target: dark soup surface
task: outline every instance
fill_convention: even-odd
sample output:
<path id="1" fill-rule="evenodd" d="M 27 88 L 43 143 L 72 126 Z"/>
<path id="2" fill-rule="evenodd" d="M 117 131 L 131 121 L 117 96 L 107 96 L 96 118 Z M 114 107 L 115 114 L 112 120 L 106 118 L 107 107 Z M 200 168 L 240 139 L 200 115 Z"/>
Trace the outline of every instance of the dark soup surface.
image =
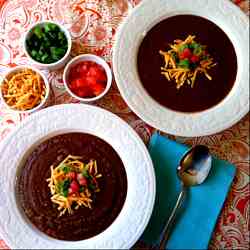
<path id="1" fill-rule="evenodd" d="M 81 133 L 69 133 L 56 136 L 46 140 L 36 147 L 28 156 L 24 164 L 20 169 L 17 177 L 16 186 L 16 194 L 21 209 L 33 225 L 46 234 L 52 237 L 62 240 L 73 241 L 86 239 L 94 236 L 100 233 L 110 226 L 120 212 L 126 199 L 127 191 L 127 178 L 124 166 L 120 158 L 114 149 L 107 143 L 101 139 L 89 134 Z M 72 209 L 73 213 L 66 212 L 61 215 L 58 209 L 58 204 L 52 202 L 51 198 L 52 196 L 51 191 L 48 185 L 51 177 L 51 166 L 59 169 L 65 171 L 66 181 L 60 186 L 59 190 L 65 198 L 76 197 L 88 189 L 91 194 L 91 208 L 82 205 L 77 209 L 76 204 L 72 203 Z M 98 167 L 98 176 L 93 169 L 75 174 L 69 168 L 69 163 L 61 164 L 64 159 L 73 155 L 80 158 L 73 159 L 71 165 L 77 162 L 89 163 L 90 159 L 94 159 Z M 61 176 L 57 174 L 58 182 L 59 184 Z M 97 181 L 99 190 L 95 189 Z"/>
<path id="2" fill-rule="evenodd" d="M 139 76 L 142 84 L 150 96 L 163 106 L 176 111 L 185 112 L 196 112 L 208 109 L 218 104 L 228 95 L 234 84 L 237 72 L 237 57 L 233 46 L 227 35 L 216 25 L 212 22 L 202 17 L 191 15 L 178 15 L 166 19 L 154 26 L 145 36 L 139 48 L 137 62 Z M 169 45 L 174 43 L 176 39 L 184 40 L 190 35 L 195 36 L 195 40 L 201 44 L 206 46 L 206 49 L 216 64 L 216 65 L 207 71 L 213 80 L 209 80 L 204 74 L 198 74 L 195 81 L 193 88 L 188 84 L 184 84 L 180 89 L 176 89 L 176 82 L 172 79 L 168 80 L 161 72 L 161 67 L 164 67 L 164 58 L 159 52 L 160 50 L 165 51 L 171 49 Z"/>

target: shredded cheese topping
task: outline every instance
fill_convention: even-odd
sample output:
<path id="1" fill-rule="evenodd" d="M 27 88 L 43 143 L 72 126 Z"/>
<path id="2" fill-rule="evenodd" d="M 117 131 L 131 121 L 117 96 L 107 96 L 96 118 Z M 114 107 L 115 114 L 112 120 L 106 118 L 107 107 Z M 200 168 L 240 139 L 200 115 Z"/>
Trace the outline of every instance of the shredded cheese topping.
<path id="1" fill-rule="evenodd" d="M 44 99 L 46 90 L 45 85 L 43 80 L 39 74 L 30 69 L 24 69 L 19 72 L 13 74 L 4 79 L 3 83 L 1 87 L 3 95 L 4 100 L 10 107 L 14 109 L 23 111 L 32 109 L 36 106 Z"/>
<path id="2" fill-rule="evenodd" d="M 191 44 L 195 44 L 200 45 L 195 40 L 195 36 L 190 35 L 183 41 L 178 39 L 173 42 L 175 43 L 170 45 L 171 49 L 166 52 L 160 50 L 159 52 L 164 58 L 165 63 L 164 67 L 161 67 L 161 74 L 165 76 L 168 81 L 174 80 L 176 83 L 176 88 L 179 89 L 186 83 L 193 88 L 197 77 L 199 73 L 203 73 L 210 81 L 213 78 L 208 74 L 208 70 L 215 66 L 216 64 L 211 56 L 207 54 L 204 58 L 200 57 L 201 60 L 196 64 L 194 68 L 188 67 L 182 67 L 177 63 L 176 56 L 180 55 L 180 50 L 185 46 L 188 48 Z M 202 49 L 205 50 L 205 46 L 201 46 Z"/>
<path id="3" fill-rule="evenodd" d="M 73 211 L 73 205 L 76 210 L 82 206 L 92 209 L 91 203 L 93 201 L 91 197 L 94 192 L 100 192 L 97 181 L 98 178 L 102 177 L 102 175 L 98 174 L 97 163 L 95 160 L 91 160 L 85 165 L 81 160 L 82 157 L 76 156 L 68 155 L 57 167 L 51 166 L 51 177 L 47 181 L 49 182 L 48 187 L 50 188 L 50 192 L 52 196 L 51 199 L 52 202 L 58 205 L 58 209 L 60 212 L 59 216 L 61 216 L 67 212 L 72 215 Z M 77 183 L 79 190 L 75 192 L 70 193 L 69 191 L 71 188 L 72 182 Z M 84 179 L 86 183 L 82 186 L 78 183 L 81 183 L 81 179 L 78 179 L 80 174 L 80 178 Z M 95 185 L 93 189 L 93 181 Z"/>

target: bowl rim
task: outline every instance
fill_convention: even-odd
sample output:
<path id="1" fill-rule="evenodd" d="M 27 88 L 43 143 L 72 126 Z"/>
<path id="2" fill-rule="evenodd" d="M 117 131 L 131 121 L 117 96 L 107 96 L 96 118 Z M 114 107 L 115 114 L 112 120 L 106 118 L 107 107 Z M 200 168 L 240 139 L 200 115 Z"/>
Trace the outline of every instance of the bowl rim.
<path id="1" fill-rule="evenodd" d="M 44 106 L 47 101 L 49 97 L 50 91 L 50 86 L 47 78 L 43 72 L 42 72 L 38 69 L 32 66 L 28 65 L 20 65 L 12 68 L 5 74 L 1 82 L 0 83 L 0 99 L 6 108 L 17 113 L 24 114 L 28 114 L 38 110 Z M 2 91 L 1 85 L 5 78 L 9 77 L 7 76 L 9 75 L 19 71 L 23 69 L 30 69 L 35 72 L 39 74 L 42 78 L 44 82 L 46 91 L 44 98 L 40 103 L 40 104 L 31 109 L 27 110 L 20 110 L 11 108 L 6 102 L 3 96 Z"/>
<path id="2" fill-rule="evenodd" d="M 69 31 L 68 30 L 68 29 L 58 22 L 53 21 L 49 20 L 42 20 L 44 21 L 37 22 L 32 25 L 26 32 L 24 36 L 23 43 L 23 48 L 24 52 L 28 59 L 38 66 L 44 67 L 48 67 L 48 68 L 57 66 L 64 62 L 67 59 L 70 54 L 72 46 L 72 39 Z M 67 40 L 68 46 L 67 50 L 65 54 L 62 58 L 55 62 L 48 64 L 43 63 L 39 62 L 32 58 L 27 49 L 26 42 L 27 40 L 29 35 L 36 26 L 41 26 L 46 23 L 51 23 L 57 25 L 60 29 L 60 30 L 64 32 L 65 35 Z"/>
<path id="3" fill-rule="evenodd" d="M 76 99 L 82 102 L 87 102 L 85 103 L 97 101 L 102 98 L 108 92 L 111 87 L 112 83 L 112 72 L 110 67 L 106 61 L 101 57 L 94 54 L 83 54 L 75 57 L 69 61 L 64 69 L 63 76 L 63 82 L 66 89 L 69 94 Z M 107 76 L 107 81 L 105 89 L 101 94 L 95 97 L 89 98 L 84 98 L 80 97 L 73 93 L 68 85 L 67 80 L 67 75 L 73 65 L 75 65 L 79 62 L 83 62 L 81 61 L 90 61 L 94 62 L 98 64 L 104 69 Z"/>

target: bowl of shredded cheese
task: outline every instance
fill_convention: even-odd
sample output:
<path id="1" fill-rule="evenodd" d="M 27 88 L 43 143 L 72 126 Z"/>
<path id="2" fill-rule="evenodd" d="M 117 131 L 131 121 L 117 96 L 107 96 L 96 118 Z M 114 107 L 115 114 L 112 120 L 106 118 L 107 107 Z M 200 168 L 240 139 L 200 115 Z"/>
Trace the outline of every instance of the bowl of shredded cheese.
<path id="1" fill-rule="evenodd" d="M 48 81 L 44 74 L 40 71 L 30 66 L 18 66 L 13 68 L 7 73 L 3 79 L 0 84 L 0 96 L 1 100 L 5 106 L 12 110 L 16 112 L 23 113 L 30 113 L 40 109 L 45 106 L 49 98 L 49 94 L 50 90 Z"/>

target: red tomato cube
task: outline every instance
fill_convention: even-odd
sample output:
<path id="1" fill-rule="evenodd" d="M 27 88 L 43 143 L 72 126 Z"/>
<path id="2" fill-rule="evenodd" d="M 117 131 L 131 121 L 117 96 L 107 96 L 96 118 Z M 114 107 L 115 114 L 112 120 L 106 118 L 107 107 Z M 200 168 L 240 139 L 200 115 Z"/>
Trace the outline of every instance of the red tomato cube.
<path id="1" fill-rule="evenodd" d="M 98 83 L 96 83 L 96 84 L 92 86 L 93 94 L 94 92 L 95 96 L 97 96 L 101 94 L 105 89 L 105 88 L 102 84 Z"/>
<path id="2" fill-rule="evenodd" d="M 67 174 L 67 178 L 68 177 L 71 179 L 75 179 L 76 177 L 76 173 L 74 172 L 70 172 Z"/>
<path id="3" fill-rule="evenodd" d="M 76 91 L 76 95 L 78 95 L 80 97 L 84 98 L 89 97 L 93 97 L 93 94 L 90 88 L 88 87 L 83 87 L 81 88 Z"/>
<path id="4" fill-rule="evenodd" d="M 96 78 L 92 76 L 87 76 L 86 75 L 85 80 L 87 86 L 91 86 L 96 84 Z"/>
<path id="5" fill-rule="evenodd" d="M 193 55 L 191 58 L 191 60 L 194 64 L 195 63 L 199 61 L 199 57 L 197 55 Z"/>
<path id="6" fill-rule="evenodd" d="M 70 185 L 70 188 L 72 191 L 74 193 L 79 191 L 79 186 L 77 182 L 78 181 L 73 180 Z"/>

